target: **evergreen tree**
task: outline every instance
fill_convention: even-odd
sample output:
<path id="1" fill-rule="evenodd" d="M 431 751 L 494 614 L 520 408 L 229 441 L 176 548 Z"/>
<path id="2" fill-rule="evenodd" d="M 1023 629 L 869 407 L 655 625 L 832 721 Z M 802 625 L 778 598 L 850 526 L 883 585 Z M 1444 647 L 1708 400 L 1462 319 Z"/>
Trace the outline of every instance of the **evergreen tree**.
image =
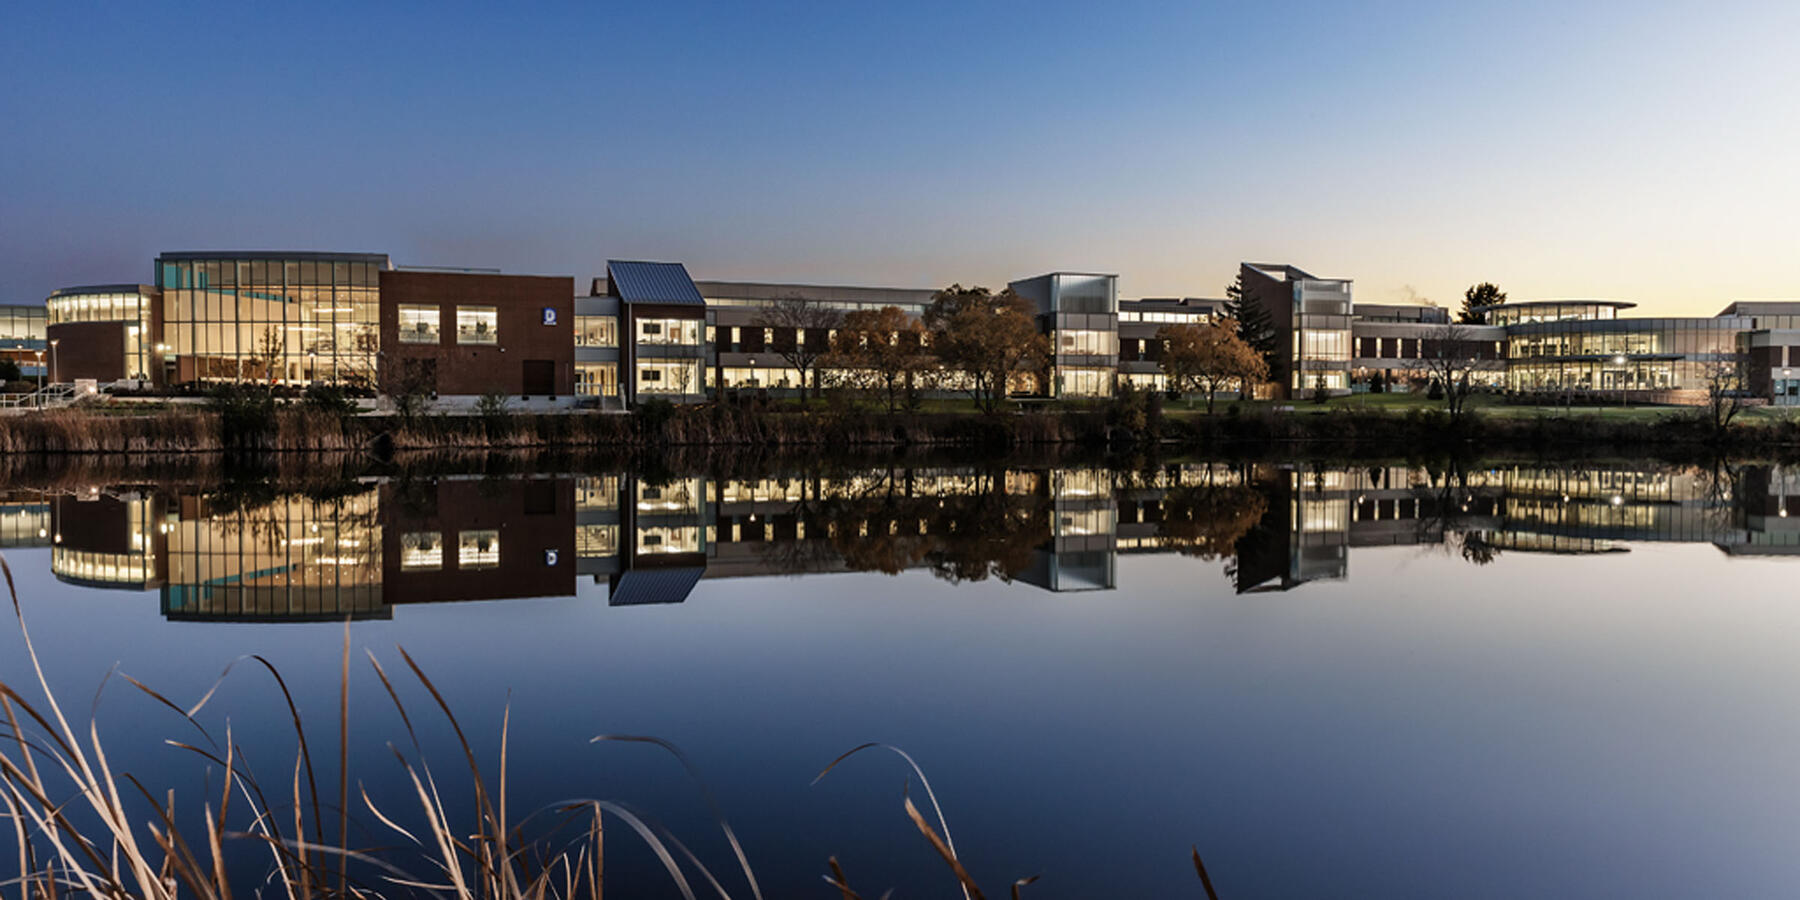
<path id="1" fill-rule="evenodd" d="M 1246 301 L 1242 272 L 1226 289 L 1226 299 L 1224 305 L 1224 314 L 1234 321 L 1237 333 L 1240 338 L 1262 355 L 1270 371 L 1276 370 L 1279 359 L 1276 334 L 1271 317 L 1267 310 L 1259 304 Z"/>
<path id="2" fill-rule="evenodd" d="M 1484 282 L 1466 289 L 1463 305 L 1458 318 L 1459 324 L 1485 324 L 1486 318 L 1485 313 L 1476 311 L 1478 307 L 1497 305 L 1506 303 L 1507 294 L 1491 283 Z"/>

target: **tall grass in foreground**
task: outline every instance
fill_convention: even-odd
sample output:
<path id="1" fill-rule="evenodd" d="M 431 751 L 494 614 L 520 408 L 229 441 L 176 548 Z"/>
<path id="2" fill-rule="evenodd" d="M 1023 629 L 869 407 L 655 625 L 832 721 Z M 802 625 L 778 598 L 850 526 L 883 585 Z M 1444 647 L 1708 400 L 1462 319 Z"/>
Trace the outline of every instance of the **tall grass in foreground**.
<path id="1" fill-rule="evenodd" d="M 434 683 L 403 648 L 398 650 L 410 674 L 427 692 L 458 740 L 477 812 L 473 831 L 452 823 L 437 776 L 427 761 L 411 716 L 385 669 L 371 652 L 368 661 L 406 727 L 413 753 L 393 750 L 418 803 L 411 829 L 356 785 L 359 806 L 397 841 L 401 852 L 350 844 L 352 808 L 349 750 L 350 633 L 346 622 L 339 688 L 336 803 L 321 801 L 311 740 L 280 670 L 260 655 L 245 657 L 272 677 L 290 713 L 297 749 L 291 772 L 271 783 L 257 779 L 231 730 L 216 738 L 197 718 L 232 668 L 193 705 L 185 709 L 127 674 L 121 678 L 182 717 L 201 735 L 201 743 L 166 742 L 221 770 L 224 783 L 201 803 L 203 829 L 191 833 L 178 824 L 174 791 L 158 794 L 131 775 L 112 771 L 95 721 L 78 731 L 50 689 L 23 615 L 10 568 L 1 556 L 0 565 L 40 696 L 35 704 L 10 685 L 0 683 L 0 805 L 12 826 L 17 877 L 0 883 L 0 891 L 17 887 L 20 900 L 54 900 L 66 894 L 136 900 L 262 898 L 272 887 L 289 900 L 427 895 L 444 900 L 601 900 L 605 880 L 606 820 L 622 823 L 655 854 L 682 896 L 694 900 L 697 888 L 728 900 L 735 895 L 695 853 L 669 830 L 626 806 L 597 798 L 565 801 L 515 819 L 509 807 L 507 757 L 510 709 L 502 717 L 496 783 L 491 787 L 460 724 Z M 874 748 L 900 755 L 923 788 L 932 813 L 929 819 L 906 795 L 903 811 L 948 866 L 966 900 L 984 899 L 958 855 L 943 812 L 921 768 L 902 749 L 865 743 L 831 761 L 814 783 L 851 757 Z M 666 749 L 695 778 L 733 854 L 736 871 L 725 874 L 753 899 L 764 897 L 742 845 L 685 753 L 660 738 L 601 734 L 592 741 L 647 743 Z M 232 883 L 225 847 L 243 842 L 267 856 L 267 875 L 255 884 Z M 862 900 L 834 856 L 823 879 L 844 900 Z M 1208 898 L 1217 898 L 1196 850 L 1192 858 Z M 1014 881 L 1012 898 L 1037 877 Z"/>

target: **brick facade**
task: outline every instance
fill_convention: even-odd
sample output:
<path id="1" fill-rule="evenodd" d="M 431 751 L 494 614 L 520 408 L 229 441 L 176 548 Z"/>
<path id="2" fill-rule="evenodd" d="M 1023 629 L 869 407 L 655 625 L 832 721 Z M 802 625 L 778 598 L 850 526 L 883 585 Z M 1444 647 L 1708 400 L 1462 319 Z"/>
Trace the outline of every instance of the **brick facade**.
<path id="1" fill-rule="evenodd" d="M 572 278 L 475 273 L 392 270 L 380 272 L 381 305 L 380 322 L 383 380 L 388 379 L 399 366 L 423 364 L 434 370 L 437 395 L 478 395 L 497 392 L 512 396 L 568 396 L 574 393 L 574 291 Z M 496 307 L 498 315 L 497 342 L 492 344 L 458 344 L 456 309 L 459 305 Z M 401 343 L 398 338 L 400 305 L 431 305 L 439 310 L 439 337 L 437 343 Z M 547 323 L 546 310 L 553 312 L 553 323 Z"/>
<path id="2" fill-rule="evenodd" d="M 128 376 L 125 348 L 126 328 L 136 323 L 118 322 L 86 322 L 49 325 L 46 331 L 48 340 L 58 341 L 53 351 L 47 349 L 44 360 L 45 368 L 53 381 L 67 382 L 83 379 L 94 379 L 105 384 Z"/>

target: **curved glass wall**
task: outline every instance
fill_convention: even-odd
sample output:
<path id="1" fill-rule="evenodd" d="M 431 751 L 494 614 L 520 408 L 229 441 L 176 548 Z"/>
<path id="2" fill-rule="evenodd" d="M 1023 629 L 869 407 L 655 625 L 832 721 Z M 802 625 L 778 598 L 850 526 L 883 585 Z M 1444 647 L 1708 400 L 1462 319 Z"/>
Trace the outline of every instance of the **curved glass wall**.
<path id="1" fill-rule="evenodd" d="M 1507 344 L 1507 387 L 1516 390 L 1704 390 L 1709 370 L 1739 358 L 1739 336 L 1750 327 L 1749 320 L 1737 317 L 1710 318 L 1656 318 L 1595 321 L 1570 319 L 1509 328 Z"/>
<path id="2" fill-rule="evenodd" d="M 1628 308 L 1636 304 L 1617 301 L 1533 301 L 1500 306 L 1486 311 L 1487 325 L 1517 325 L 1561 321 L 1594 321 L 1615 319 L 1619 309 Z"/>
<path id="3" fill-rule="evenodd" d="M 160 257 L 156 275 L 162 292 L 166 362 L 171 382 L 265 380 L 271 383 L 301 383 L 316 380 L 374 387 L 379 342 L 379 272 L 389 267 L 385 257 L 372 254 L 295 254 L 278 256 Z"/>
<path id="4" fill-rule="evenodd" d="M 45 301 L 48 325 L 105 322 L 126 322 L 124 341 L 125 378 L 148 379 L 151 373 L 152 297 L 136 287 L 121 286 L 117 288 L 75 288 L 56 291 Z"/>

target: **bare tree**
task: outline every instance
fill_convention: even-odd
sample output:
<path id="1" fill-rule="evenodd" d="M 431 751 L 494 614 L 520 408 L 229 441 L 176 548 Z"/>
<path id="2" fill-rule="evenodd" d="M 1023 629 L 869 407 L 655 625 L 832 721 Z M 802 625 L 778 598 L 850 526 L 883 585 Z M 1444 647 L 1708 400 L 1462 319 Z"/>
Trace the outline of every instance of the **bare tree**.
<path id="1" fill-rule="evenodd" d="M 842 318 L 840 312 L 823 301 L 796 296 L 791 296 L 770 302 L 760 308 L 753 323 L 757 327 L 769 329 L 769 349 L 799 373 L 802 399 L 810 396 L 810 376 L 819 360 L 830 351 L 829 332 L 838 326 Z"/>
<path id="2" fill-rule="evenodd" d="M 1707 395 L 1705 411 L 1711 434 L 1714 438 L 1722 437 L 1735 417 L 1743 410 L 1747 393 L 1748 360 L 1742 351 L 1721 355 L 1713 360 L 1702 364 L 1702 379 Z"/>
<path id="3" fill-rule="evenodd" d="M 1495 544 L 1484 520 L 1492 517 L 1493 498 L 1485 493 L 1479 496 L 1470 482 L 1470 473 L 1459 463 L 1454 461 L 1442 471 L 1426 469 L 1426 482 L 1413 485 L 1419 513 L 1415 526 L 1415 541 L 1422 546 L 1439 546 L 1446 552 L 1456 552 L 1466 561 L 1478 566 L 1490 564 L 1501 552 L 1500 547 Z"/>
<path id="4" fill-rule="evenodd" d="M 410 425 L 424 409 L 436 391 L 436 359 L 405 357 L 394 357 L 386 360 L 380 367 L 380 393 L 384 394 L 405 423 Z"/>
<path id="5" fill-rule="evenodd" d="M 1476 340 L 1472 327 L 1460 324 L 1443 324 L 1425 331 L 1420 338 L 1420 357 L 1409 361 L 1409 367 L 1423 375 L 1427 381 L 1441 385 L 1449 415 L 1453 423 L 1460 422 L 1465 413 L 1467 399 L 1472 391 L 1472 380 L 1474 373 L 1481 370 L 1490 355 L 1484 341 Z"/>
<path id="6" fill-rule="evenodd" d="M 694 361 L 681 358 L 673 368 L 674 380 L 683 398 L 689 396 L 696 377 L 696 370 L 697 366 Z"/>

